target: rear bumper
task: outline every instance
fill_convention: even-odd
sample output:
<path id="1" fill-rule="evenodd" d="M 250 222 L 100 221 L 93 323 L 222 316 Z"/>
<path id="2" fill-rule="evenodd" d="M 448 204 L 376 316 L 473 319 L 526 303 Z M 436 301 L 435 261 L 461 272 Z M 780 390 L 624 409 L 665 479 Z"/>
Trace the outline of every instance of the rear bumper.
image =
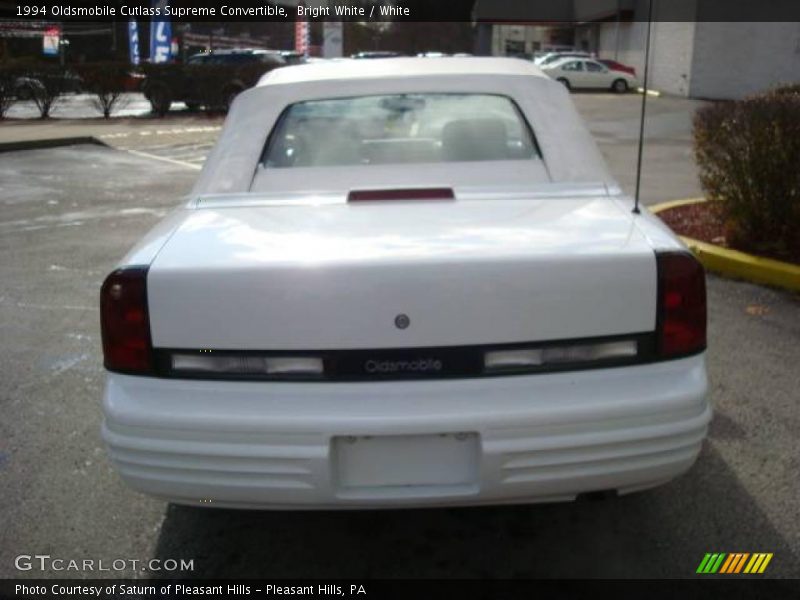
<path id="1" fill-rule="evenodd" d="M 132 488 L 176 502 L 196 505 L 248 508 L 342 508 L 489 504 L 568 500 L 583 492 L 614 490 L 624 493 L 658 485 L 688 470 L 697 457 L 710 420 L 704 355 L 639 366 L 565 373 L 439 381 L 400 381 L 368 383 L 293 383 L 169 380 L 109 374 L 105 391 L 103 435 L 117 471 Z"/>

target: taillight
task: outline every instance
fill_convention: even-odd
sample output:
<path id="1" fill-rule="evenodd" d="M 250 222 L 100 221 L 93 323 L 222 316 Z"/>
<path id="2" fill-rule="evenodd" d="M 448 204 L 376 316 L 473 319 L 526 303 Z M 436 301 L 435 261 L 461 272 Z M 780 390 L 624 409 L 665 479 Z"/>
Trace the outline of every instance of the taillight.
<path id="1" fill-rule="evenodd" d="M 682 252 L 657 253 L 658 283 L 658 311 L 657 324 L 658 352 L 660 356 L 670 358 L 700 352 L 706 348 L 706 300 L 705 277 L 702 265 L 690 254 Z"/>
<path id="2" fill-rule="evenodd" d="M 107 277 L 102 286 L 100 300 L 102 341 L 105 367 L 110 370 L 128 373 L 143 374 L 153 372 L 153 356 L 149 325 L 146 280 L 148 267 L 136 266 L 116 270 Z"/>

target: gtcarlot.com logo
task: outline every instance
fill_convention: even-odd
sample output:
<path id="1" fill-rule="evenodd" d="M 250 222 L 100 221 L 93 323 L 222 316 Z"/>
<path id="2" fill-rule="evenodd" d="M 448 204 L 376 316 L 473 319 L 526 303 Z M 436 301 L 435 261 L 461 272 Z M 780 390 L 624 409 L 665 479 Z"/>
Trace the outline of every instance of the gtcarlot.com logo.
<path id="1" fill-rule="evenodd" d="M 53 557 L 49 555 L 32 555 L 22 554 L 15 558 L 15 568 L 20 571 L 55 571 L 88 572 L 161 571 L 173 572 L 194 570 L 194 559 L 151 559 L 145 560 L 118 558 L 110 560 L 104 559 L 80 559 Z"/>
<path id="2" fill-rule="evenodd" d="M 697 568 L 696 573 L 701 574 L 763 574 L 765 571 L 773 556 L 773 553 L 706 553 L 700 564 Z"/>

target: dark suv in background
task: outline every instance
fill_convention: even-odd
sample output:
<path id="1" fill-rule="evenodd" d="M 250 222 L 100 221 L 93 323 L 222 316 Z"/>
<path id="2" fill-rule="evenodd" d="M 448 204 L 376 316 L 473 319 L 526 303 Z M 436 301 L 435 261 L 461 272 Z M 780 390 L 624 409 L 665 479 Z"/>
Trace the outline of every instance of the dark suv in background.
<path id="1" fill-rule="evenodd" d="M 256 49 L 232 49 L 196 54 L 188 58 L 185 64 L 149 65 L 144 66 L 146 77 L 141 89 L 150 103 L 154 113 L 165 114 L 174 101 L 184 102 L 191 111 L 201 107 L 213 110 L 227 110 L 236 95 L 257 83 L 261 76 L 272 69 L 286 65 L 293 61 L 279 51 Z"/>

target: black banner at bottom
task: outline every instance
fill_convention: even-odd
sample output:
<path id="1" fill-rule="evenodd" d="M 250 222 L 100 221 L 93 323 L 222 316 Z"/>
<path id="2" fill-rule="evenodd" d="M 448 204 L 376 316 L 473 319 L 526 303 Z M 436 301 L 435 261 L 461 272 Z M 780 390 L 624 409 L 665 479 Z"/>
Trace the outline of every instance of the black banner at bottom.
<path id="1" fill-rule="evenodd" d="M 713 577 L 701 577 L 690 580 L 326 580 L 181 580 L 41 579 L 0 579 L 0 599 L 52 599 L 67 600 L 91 598 L 104 600 L 109 599 L 135 600 L 152 598 L 174 600 L 222 598 L 237 600 L 255 600 L 292 597 L 321 599 L 346 598 L 392 599 L 441 598 L 464 600 L 479 599 L 548 598 L 594 598 L 608 595 L 645 597 L 649 600 L 660 598 L 724 598 L 728 600 L 743 598 L 783 599 L 800 597 L 800 580 L 776 580 L 751 578 L 729 579 Z"/>

